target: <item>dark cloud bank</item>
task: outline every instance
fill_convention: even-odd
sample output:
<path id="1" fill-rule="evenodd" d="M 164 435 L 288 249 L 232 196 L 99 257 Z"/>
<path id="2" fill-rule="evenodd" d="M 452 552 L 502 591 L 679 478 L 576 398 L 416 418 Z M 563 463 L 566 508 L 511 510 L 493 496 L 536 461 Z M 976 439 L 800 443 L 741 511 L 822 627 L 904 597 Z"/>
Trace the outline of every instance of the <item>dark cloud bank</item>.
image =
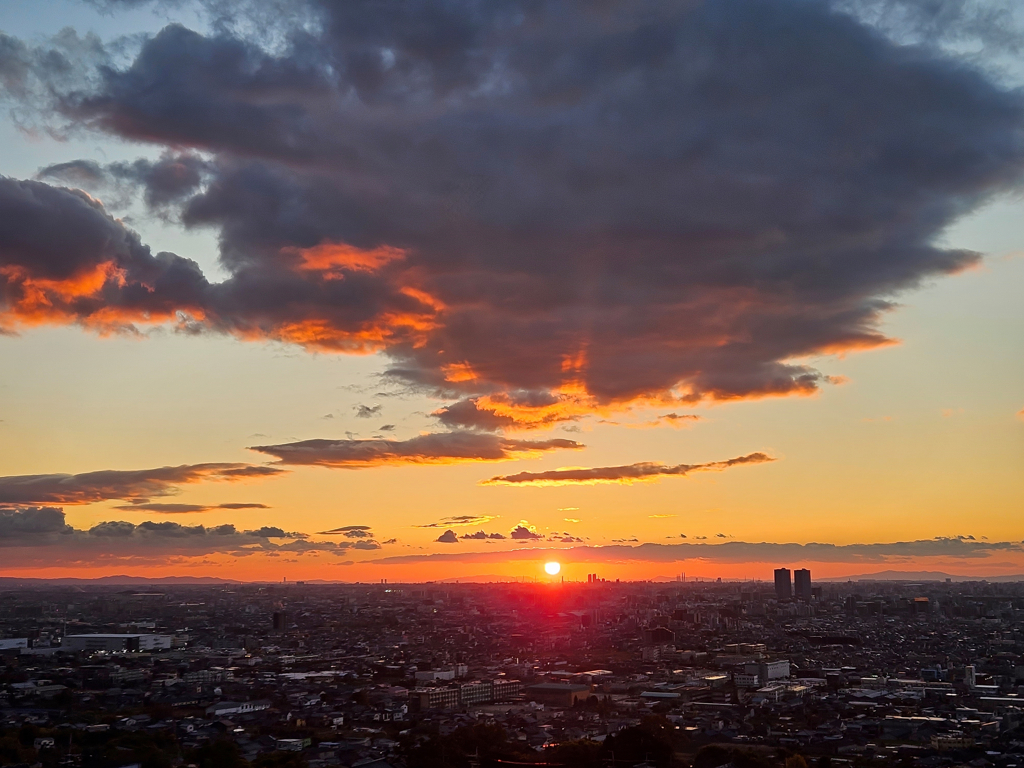
<path id="1" fill-rule="evenodd" d="M 169 521 L 133 523 L 124 521 L 105 521 L 86 529 L 76 529 L 67 523 L 62 508 L 43 507 L 0 507 L 0 550 L 6 567 L 95 565 L 105 563 L 167 563 L 170 558 L 193 558 L 210 555 L 248 556 L 259 554 L 278 556 L 289 554 L 322 553 L 339 557 L 351 555 L 355 551 L 378 551 L 382 547 L 372 536 L 351 541 L 316 541 L 303 534 L 269 526 L 243 531 L 230 524 L 213 526 L 187 525 Z"/>
<path id="2" fill-rule="evenodd" d="M 13 331 L 37 323 L 77 323 L 105 332 L 152 322 L 339 351 L 384 350 L 393 362 L 392 374 L 460 401 L 438 415 L 448 427 L 495 428 L 545 425 L 634 400 L 722 399 L 812 392 L 826 379 L 799 357 L 885 344 L 879 321 L 899 292 L 974 264 L 979 256 L 934 244 L 950 223 L 996 194 L 1019 187 L 1024 157 L 1022 94 L 1002 88 L 962 61 L 927 47 L 899 45 L 863 21 L 882 7 L 902 8 L 901 24 L 965 24 L 976 37 L 999 27 L 984 16 L 911 14 L 908 4 L 761 0 L 584 3 L 506 0 L 310 2 L 303 5 L 304 32 L 274 27 L 276 48 L 234 33 L 230 17 L 208 36 L 172 24 L 144 41 L 131 64 L 117 67 L 96 40 L 65 35 L 46 48 L 0 37 L 0 84 L 40 121 L 167 147 L 161 160 L 109 166 L 74 160 L 43 171 L 45 180 L 98 189 L 120 182 L 139 189 L 146 203 L 190 227 L 216 227 L 228 280 L 211 284 L 190 259 L 151 250 L 87 194 L 41 181 L 0 180 L 0 327 Z M 862 5 L 860 17 L 841 12 Z"/>

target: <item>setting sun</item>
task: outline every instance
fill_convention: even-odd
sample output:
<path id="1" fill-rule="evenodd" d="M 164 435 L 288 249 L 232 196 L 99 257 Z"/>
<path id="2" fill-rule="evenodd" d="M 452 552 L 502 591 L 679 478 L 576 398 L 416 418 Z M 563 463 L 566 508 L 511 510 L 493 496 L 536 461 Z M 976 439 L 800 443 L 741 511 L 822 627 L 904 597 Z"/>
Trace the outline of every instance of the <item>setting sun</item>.
<path id="1" fill-rule="evenodd" d="M 553 576 L 559 574 L 561 566 L 558 562 L 552 562 L 547 562 L 544 567 L 546 573 Z"/>

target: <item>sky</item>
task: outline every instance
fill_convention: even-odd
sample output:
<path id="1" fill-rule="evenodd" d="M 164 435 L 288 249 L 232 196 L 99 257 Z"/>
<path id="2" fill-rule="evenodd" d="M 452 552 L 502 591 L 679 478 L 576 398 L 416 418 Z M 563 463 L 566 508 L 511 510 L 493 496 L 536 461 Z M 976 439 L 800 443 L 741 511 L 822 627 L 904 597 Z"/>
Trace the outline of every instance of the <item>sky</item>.
<path id="1" fill-rule="evenodd" d="M 1024 574 L 1024 200 L 1024 12 L 1012 3 L 941 0 L 431 1 L 7 0 L 0 22 L 0 576 L 210 576 L 248 580 L 417 581 L 480 576 L 543 579 L 545 561 L 561 562 L 563 577 L 769 579 L 774 566 L 809 567 L 817 578 L 900 570 L 983 576 Z"/>

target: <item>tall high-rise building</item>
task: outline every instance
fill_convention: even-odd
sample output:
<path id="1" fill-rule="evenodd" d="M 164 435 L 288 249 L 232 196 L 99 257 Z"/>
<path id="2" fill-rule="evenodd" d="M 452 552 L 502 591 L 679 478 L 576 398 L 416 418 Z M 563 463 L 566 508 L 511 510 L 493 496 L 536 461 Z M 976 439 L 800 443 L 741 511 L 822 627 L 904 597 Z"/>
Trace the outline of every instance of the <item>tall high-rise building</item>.
<path id="1" fill-rule="evenodd" d="M 811 602 L 812 596 L 811 575 L 809 569 L 799 569 L 794 572 L 794 589 L 796 598 L 806 602 Z"/>
<path id="2" fill-rule="evenodd" d="M 778 600 L 788 600 L 792 599 L 793 592 L 792 588 L 791 573 L 788 568 L 779 568 L 774 571 L 775 587 L 776 595 Z"/>

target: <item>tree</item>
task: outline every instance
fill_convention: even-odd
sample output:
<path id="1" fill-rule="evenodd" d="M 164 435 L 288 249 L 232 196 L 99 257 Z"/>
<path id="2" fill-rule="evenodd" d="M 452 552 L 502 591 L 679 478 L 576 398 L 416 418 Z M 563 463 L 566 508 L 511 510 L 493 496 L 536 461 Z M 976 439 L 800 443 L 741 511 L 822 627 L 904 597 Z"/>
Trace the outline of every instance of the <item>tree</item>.
<path id="1" fill-rule="evenodd" d="M 657 716 L 649 716 L 643 720 L 639 726 L 624 729 L 606 738 L 602 755 L 602 759 L 614 760 L 616 765 L 623 764 L 633 765 L 643 762 L 649 762 L 661 768 L 667 768 L 671 761 L 673 752 L 672 740 L 673 728 L 665 718 Z"/>
<path id="2" fill-rule="evenodd" d="M 602 764 L 602 747 L 600 743 L 585 739 L 573 741 L 563 742 L 545 750 L 544 762 L 561 764 L 569 768 L 599 768 Z"/>
<path id="3" fill-rule="evenodd" d="M 701 747 L 694 756 L 693 768 L 717 768 L 730 762 L 732 757 L 729 750 L 719 745 L 712 744 Z"/>
<path id="4" fill-rule="evenodd" d="M 247 768 L 248 764 L 242 756 L 237 745 L 231 741 L 219 740 L 199 747 L 192 755 L 190 761 L 200 768 Z"/>

